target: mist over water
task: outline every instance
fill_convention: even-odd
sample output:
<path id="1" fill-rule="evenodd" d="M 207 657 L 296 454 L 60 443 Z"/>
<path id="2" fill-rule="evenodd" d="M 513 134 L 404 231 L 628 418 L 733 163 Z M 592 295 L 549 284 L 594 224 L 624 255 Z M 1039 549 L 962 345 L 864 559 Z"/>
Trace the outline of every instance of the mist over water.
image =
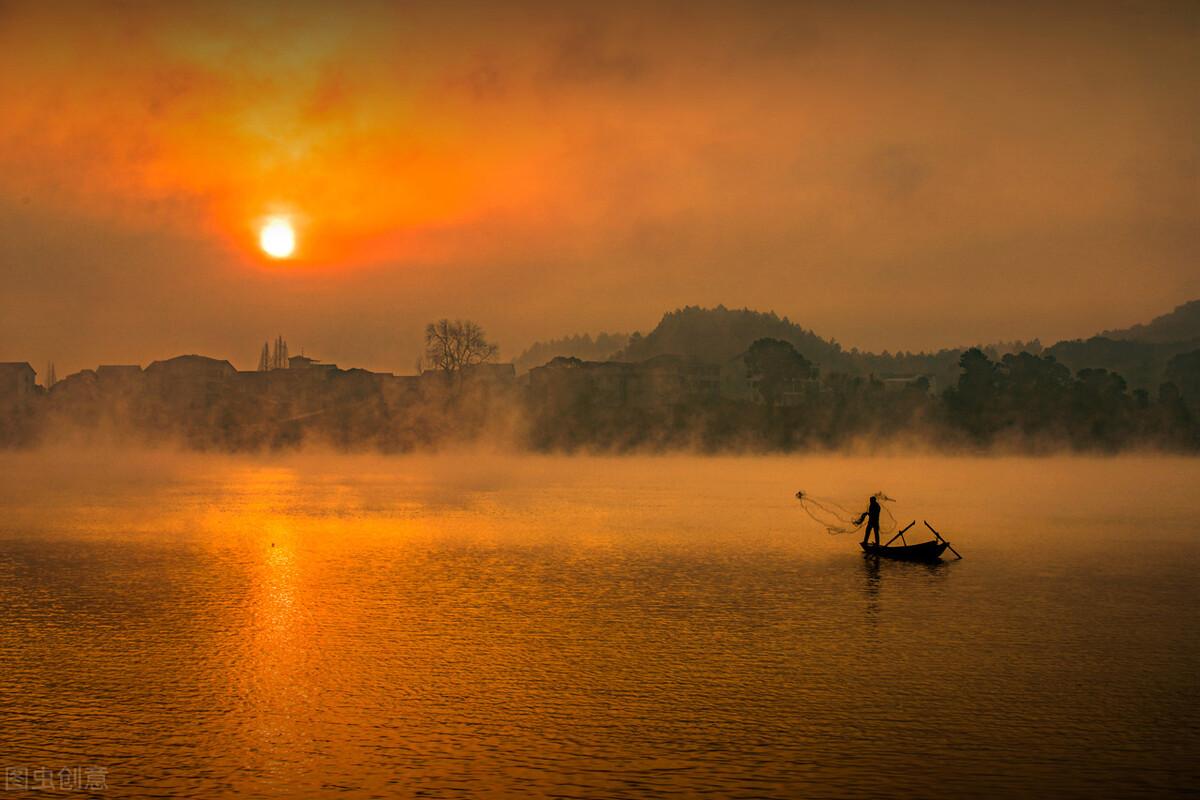
<path id="1" fill-rule="evenodd" d="M 0 458 L 0 766 L 101 765 L 112 796 L 410 796 L 635 796 L 673 792 L 725 796 L 1159 796 L 1200 783 L 1191 755 L 1200 749 L 1196 584 L 1200 547 L 1195 498 L 1200 461 L 1164 457 L 545 457 L 476 452 L 396 457 L 305 455 L 263 458 L 48 449 Z M 927 518 L 967 557 L 935 566 L 863 561 L 854 536 L 831 536 L 808 519 L 792 496 L 798 488 L 856 507 L 882 488 L 900 525 Z"/>

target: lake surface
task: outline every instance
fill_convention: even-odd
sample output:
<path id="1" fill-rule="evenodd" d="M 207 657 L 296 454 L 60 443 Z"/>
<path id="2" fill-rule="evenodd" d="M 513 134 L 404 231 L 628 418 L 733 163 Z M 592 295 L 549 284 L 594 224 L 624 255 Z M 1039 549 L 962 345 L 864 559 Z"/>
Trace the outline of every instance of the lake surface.
<path id="1" fill-rule="evenodd" d="M 35 769 L 73 768 L 107 785 L 101 796 L 592 797 L 1164 796 L 1200 787 L 1199 460 L 1163 458 L 567 458 L 498 456 L 233 458 L 109 453 L 0 456 L 0 766 L 32 781 Z M 801 488 L 857 507 L 879 488 L 898 500 L 890 507 L 900 521 L 929 519 L 966 558 L 934 566 L 866 562 L 854 536 L 830 536 L 802 512 L 792 493 Z"/>

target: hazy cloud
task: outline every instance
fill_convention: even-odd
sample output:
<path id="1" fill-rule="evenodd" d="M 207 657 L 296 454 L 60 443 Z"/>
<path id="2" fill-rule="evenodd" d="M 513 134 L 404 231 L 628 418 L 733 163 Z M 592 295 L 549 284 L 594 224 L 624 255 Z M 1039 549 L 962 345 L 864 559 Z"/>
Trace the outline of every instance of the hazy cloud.
<path id="1" fill-rule="evenodd" d="M 1071 4 L 877 3 L 851 6 L 784 3 L 345 5 L 297 3 L 15 4 L 0 5 L 0 72 L 18 78 L 0 85 L 0 261 L 7 287 L 0 304 L 0 359 L 57 360 L 63 369 L 198 350 L 251 362 L 262 339 L 280 332 L 332 361 L 407 370 L 428 318 L 477 316 L 512 355 L 531 340 L 587 329 L 647 330 L 663 311 L 688 303 L 773 309 L 852 346 L 911 349 L 1003 338 L 1077 336 L 1146 319 L 1200 293 L 1195 254 L 1200 251 L 1200 8 L 1193 3 Z M 291 213 L 300 228 L 301 258 L 290 267 L 264 262 L 255 248 L 256 224 L 271 213 Z"/>

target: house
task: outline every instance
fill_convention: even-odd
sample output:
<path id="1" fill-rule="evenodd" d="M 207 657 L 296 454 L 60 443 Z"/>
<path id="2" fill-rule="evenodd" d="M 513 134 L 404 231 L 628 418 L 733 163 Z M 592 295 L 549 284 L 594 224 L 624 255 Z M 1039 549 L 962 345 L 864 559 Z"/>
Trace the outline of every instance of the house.
<path id="1" fill-rule="evenodd" d="M 185 381 L 198 381 L 223 380 L 232 376 L 236 371 L 228 361 L 192 354 L 177 356 L 169 359 L 152 362 L 145 370 L 146 374 L 157 379 L 175 379 Z"/>
<path id="2" fill-rule="evenodd" d="M 316 359 L 301 355 L 291 356 L 288 360 L 288 368 L 291 370 L 319 370 L 325 372 L 337 372 L 337 365 L 330 363 L 322 363 Z"/>
<path id="3" fill-rule="evenodd" d="M 0 403 L 8 405 L 17 405 L 29 403 L 37 394 L 36 372 L 28 362 L 0 362 Z"/>
<path id="4" fill-rule="evenodd" d="M 202 405 L 210 402 L 224 393 L 232 386 L 232 380 L 237 372 L 230 362 L 192 354 L 152 362 L 145 370 L 145 379 L 148 387 L 162 399 L 172 405 Z"/>

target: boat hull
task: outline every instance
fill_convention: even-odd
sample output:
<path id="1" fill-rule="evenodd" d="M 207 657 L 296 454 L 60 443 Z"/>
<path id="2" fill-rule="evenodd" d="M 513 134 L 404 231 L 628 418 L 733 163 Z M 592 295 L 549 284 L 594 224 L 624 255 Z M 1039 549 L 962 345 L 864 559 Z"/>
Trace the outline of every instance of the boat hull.
<path id="1" fill-rule="evenodd" d="M 866 555 L 896 560 L 915 561 L 937 561 L 949 545 L 944 541 L 931 540 L 931 541 L 911 545 L 897 546 L 885 546 L 859 543 Z"/>

